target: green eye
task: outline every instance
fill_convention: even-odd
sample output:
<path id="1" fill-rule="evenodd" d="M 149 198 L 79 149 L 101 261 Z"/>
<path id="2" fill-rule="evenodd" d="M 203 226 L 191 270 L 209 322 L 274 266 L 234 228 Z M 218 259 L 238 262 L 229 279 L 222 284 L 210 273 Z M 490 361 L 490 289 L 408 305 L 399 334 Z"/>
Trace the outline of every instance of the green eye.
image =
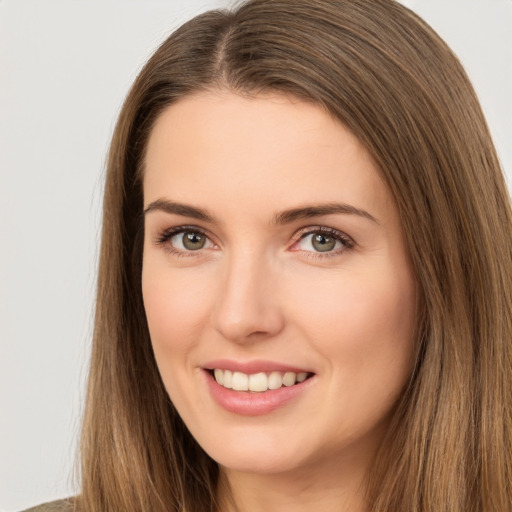
<path id="1" fill-rule="evenodd" d="M 337 240 L 333 237 L 321 233 L 317 233 L 312 235 L 311 244 L 316 251 L 321 252 L 327 252 L 332 250 L 335 248 Z"/>
<path id="2" fill-rule="evenodd" d="M 196 251 L 204 248 L 209 240 L 204 234 L 196 231 L 182 231 L 172 236 L 170 240 L 173 247 L 179 250 L 190 251 Z"/>
<path id="3" fill-rule="evenodd" d="M 352 247 L 351 239 L 339 231 L 325 228 L 305 233 L 296 244 L 296 249 L 306 252 L 313 253 L 326 253 L 337 254 L 343 250 L 348 249 Z"/>

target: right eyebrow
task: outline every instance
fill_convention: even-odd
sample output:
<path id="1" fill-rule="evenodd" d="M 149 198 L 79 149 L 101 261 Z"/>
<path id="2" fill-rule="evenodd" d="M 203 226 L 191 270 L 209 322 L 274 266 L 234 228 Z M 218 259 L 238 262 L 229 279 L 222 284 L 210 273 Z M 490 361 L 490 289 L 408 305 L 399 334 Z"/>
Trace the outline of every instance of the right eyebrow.
<path id="1" fill-rule="evenodd" d="M 191 206 L 163 199 L 159 199 L 152 202 L 144 209 L 144 215 L 145 215 L 153 211 L 162 211 L 166 213 L 179 215 L 193 218 L 210 223 L 214 223 L 214 218 L 208 213 L 205 210 Z"/>

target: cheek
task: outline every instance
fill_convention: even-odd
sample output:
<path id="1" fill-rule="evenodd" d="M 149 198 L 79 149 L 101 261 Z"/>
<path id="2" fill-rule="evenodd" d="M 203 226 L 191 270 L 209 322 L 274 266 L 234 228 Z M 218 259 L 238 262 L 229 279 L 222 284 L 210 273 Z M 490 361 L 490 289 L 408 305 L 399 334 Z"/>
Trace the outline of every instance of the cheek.
<path id="1" fill-rule="evenodd" d="M 412 277 L 406 272 L 390 273 L 388 268 L 375 271 L 345 273 L 308 287 L 300 287 L 295 294 L 295 308 L 303 312 L 296 316 L 301 319 L 302 330 L 306 332 L 310 343 L 331 362 L 331 370 L 353 382 L 360 381 L 361 386 L 374 385 L 376 381 L 402 381 L 408 378 L 412 370 L 415 315 L 415 289 Z M 344 372 L 339 372 L 341 366 Z"/>
<path id="2" fill-rule="evenodd" d="M 166 271 L 157 272 L 148 264 L 143 271 L 142 282 L 143 299 L 151 338 L 157 361 L 160 365 L 162 359 L 160 355 L 175 354 L 189 350 L 199 339 L 198 333 L 208 318 L 210 300 L 206 292 L 204 281 L 201 277 L 191 273 Z"/>

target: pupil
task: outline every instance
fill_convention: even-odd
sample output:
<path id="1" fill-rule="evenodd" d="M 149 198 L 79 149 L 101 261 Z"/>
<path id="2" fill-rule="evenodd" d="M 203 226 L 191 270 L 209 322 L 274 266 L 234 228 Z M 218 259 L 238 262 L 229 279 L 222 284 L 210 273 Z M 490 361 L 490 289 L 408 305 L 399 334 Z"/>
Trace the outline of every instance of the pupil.
<path id="1" fill-rule="evenodd" d="M 313 246 L 317 251 L 322 252 L 326 252 L 332 250 L 335 246 L 336 240 L 332 237 L 321 234 L 315 234 L 312 241 Z"/>
<path id="2" fill-rule="evenodd" d="M 205 243 L 205 238 L 202 234 L 191 232 L 185 234 L 183 240 L 183 244 L 187 249 L 192 250 L 198 250 L 204 247 Z"/>

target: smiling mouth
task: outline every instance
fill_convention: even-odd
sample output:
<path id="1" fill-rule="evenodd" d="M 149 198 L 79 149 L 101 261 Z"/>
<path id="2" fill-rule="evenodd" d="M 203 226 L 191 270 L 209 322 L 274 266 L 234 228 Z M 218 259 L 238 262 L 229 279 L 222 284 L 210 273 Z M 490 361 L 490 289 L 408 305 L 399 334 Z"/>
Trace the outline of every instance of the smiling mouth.
<path id="1" fill-rule="evenodd" d="M 237 391 L 246 391 L 260 393 L 285 387 L 290 387 L 303 382 L 312 376 L 312 373 L 302 372 L 297 373 L 289 371 L 285 372 L 274 371 L 270 372 L 261 372 L 253 374 L 247 374 L 242 372 L 220 369 L 207 370 L 218 384 L 227 389 L 231 389 Z"/>

